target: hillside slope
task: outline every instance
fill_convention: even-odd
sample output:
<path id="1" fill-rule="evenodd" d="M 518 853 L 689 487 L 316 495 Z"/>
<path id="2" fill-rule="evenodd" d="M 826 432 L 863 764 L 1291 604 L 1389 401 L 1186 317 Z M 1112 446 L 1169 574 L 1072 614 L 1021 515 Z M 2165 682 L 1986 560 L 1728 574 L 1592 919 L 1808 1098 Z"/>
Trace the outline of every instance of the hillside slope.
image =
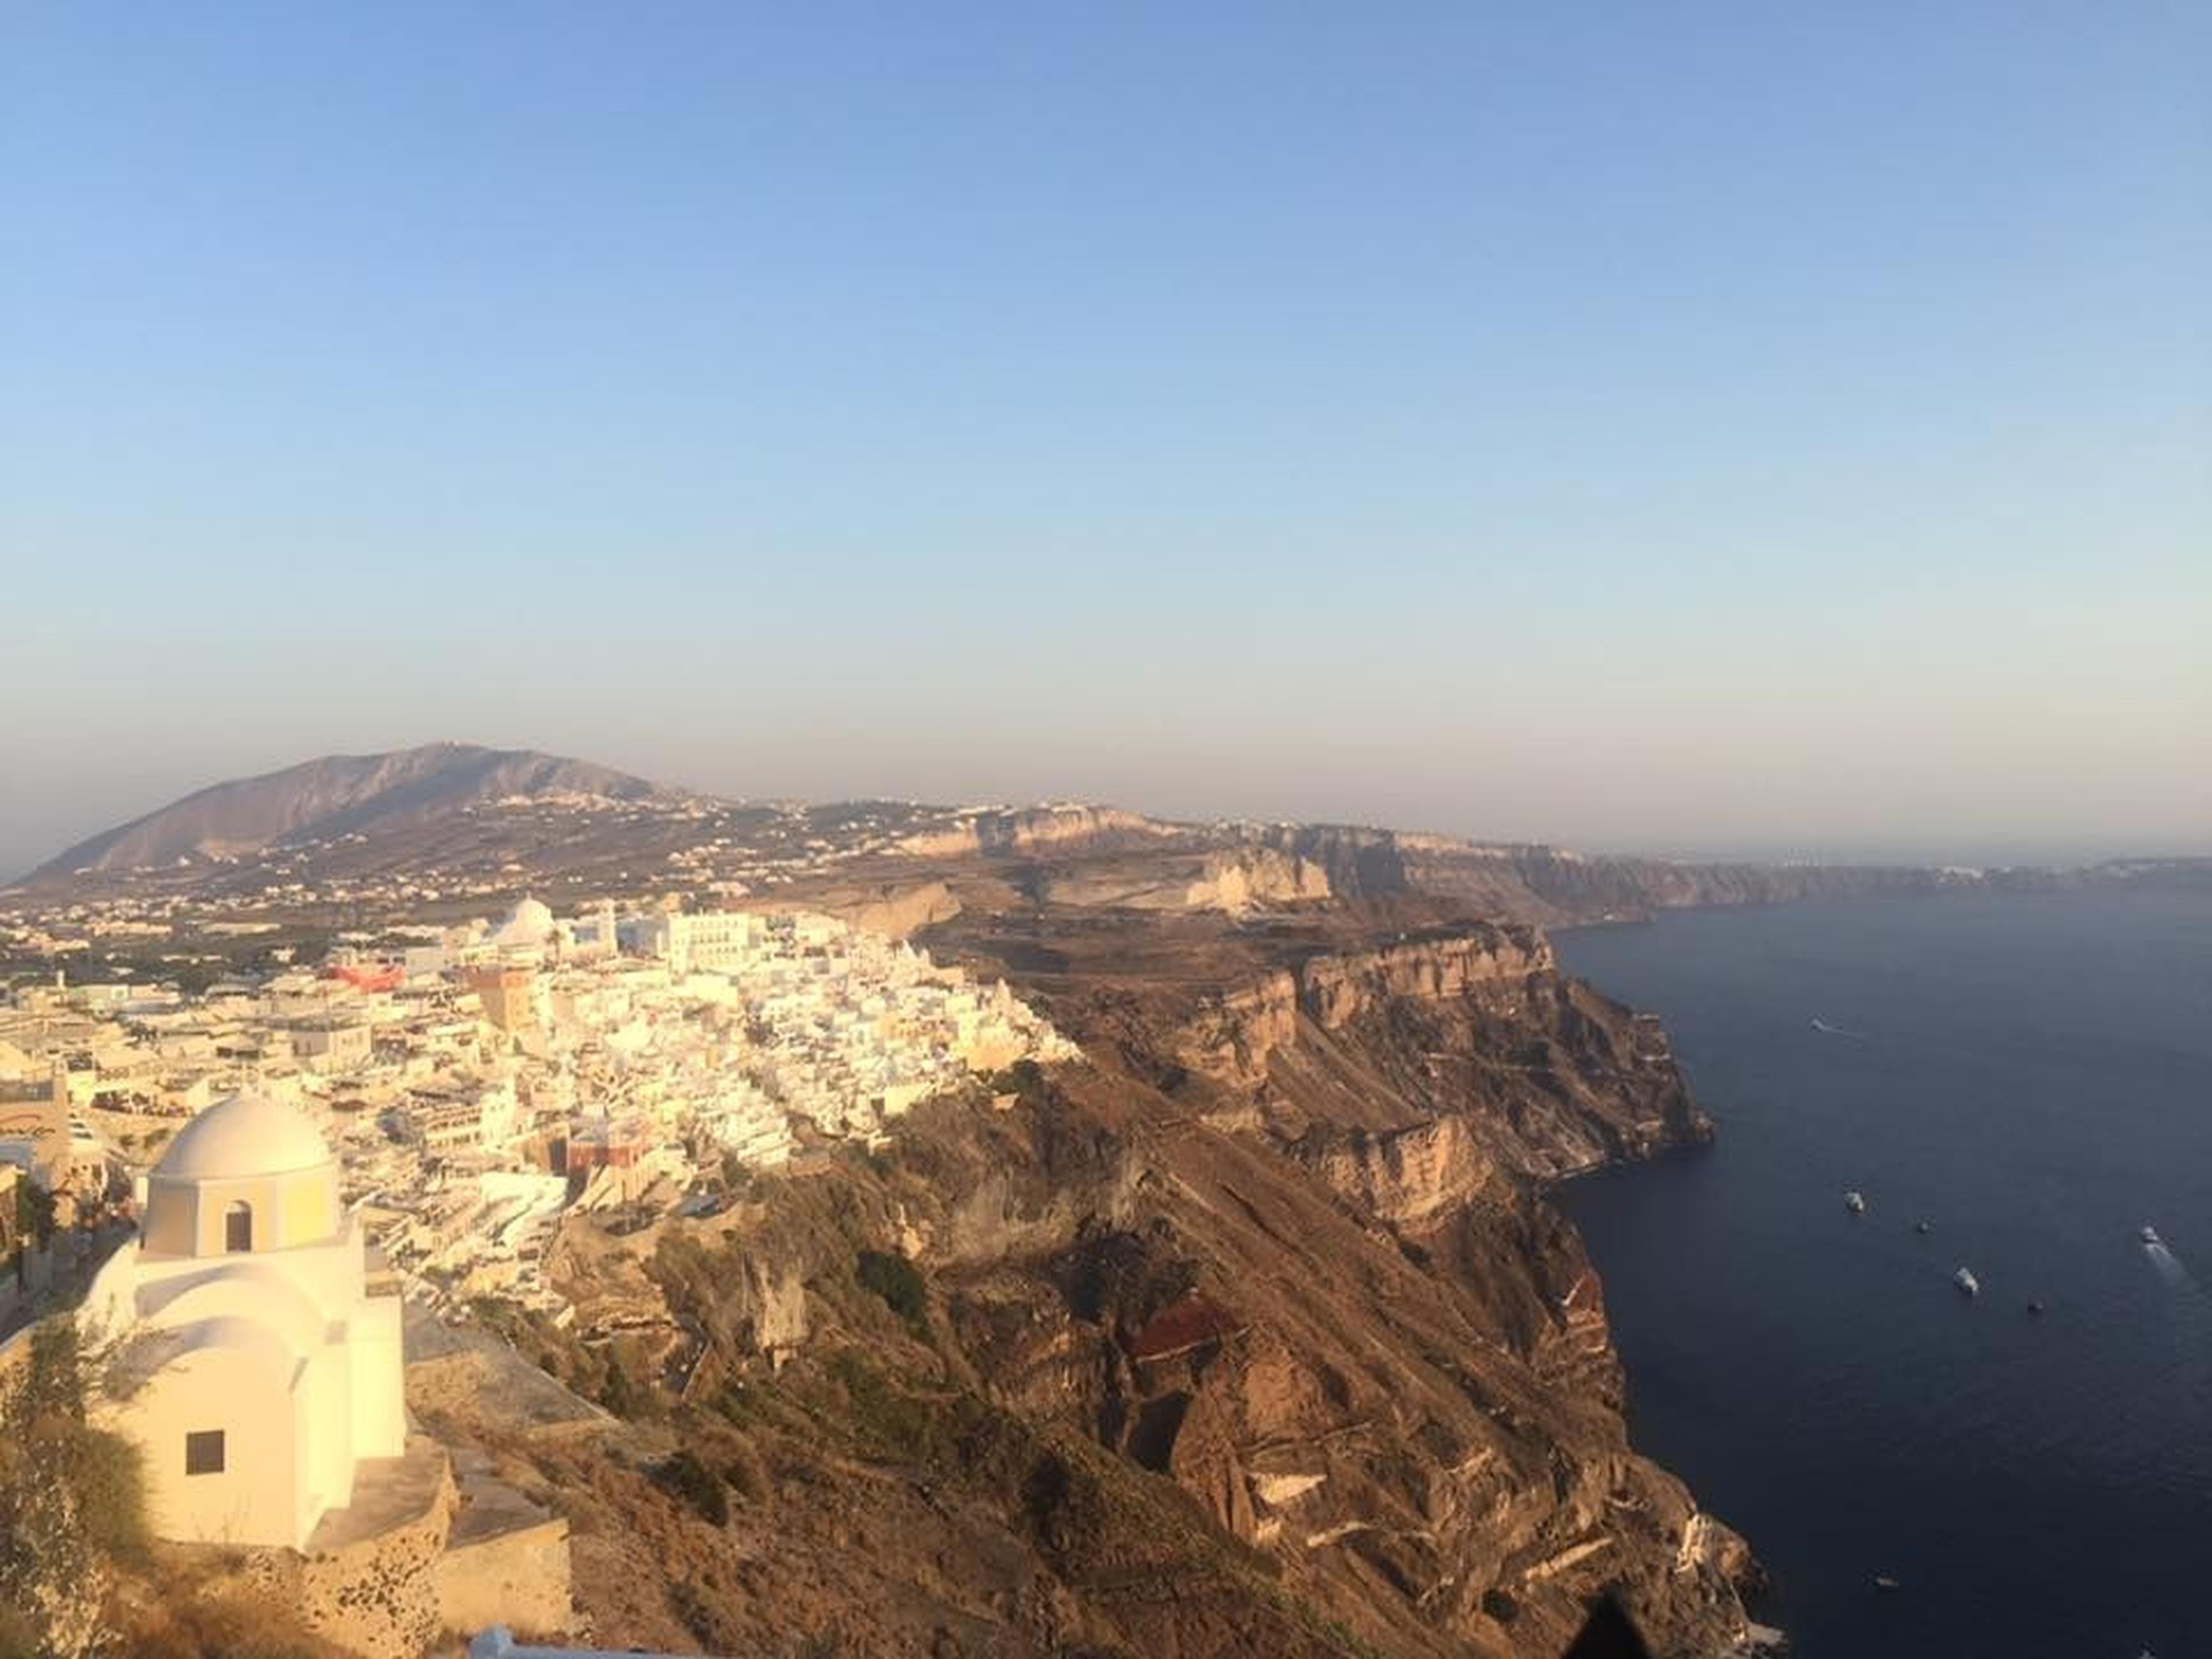
<path id="1" fill-rule="evenodd" d="M 579 796 L 637 801 L 679 799 L 677 793 L 607 767 L 529 750 L 500 750 L 467 744 L 443 743 L 370 756 L 327 756 L 264 775 L 213 785 L 66 849 L 33 873 L 33 881 L 50 880 L 87 871 L 112 872 L 251 853 L 284 843 L 416 828 L 475 803 L 518 797 L 538 799 Z"/>
<path id="2" fill-rule="evenodd" d="M 1542 1656 L 1562 1652 L 1592 1595 L 1616 1589 L 1663 1652 L 1717 1656 L 1745 1637 L 1743 1546 L 1628 1442 L 1601 1292 L 1573 1231 L 1540 1196 L 1547 1175 L 1706 1135 L 1657 1028 L 1564 977 L 1534 930 L 1478 926 L 1415 941 L 1372 939 L 1321 955 L 1228 951 L 1229 976 L 1141 998 L 1083 969 L 1046 976 L 1091 1060 L 916 1109 L 889 1145 L 752 1183 L 721 1216 L 617 1237 L 571 1224 L 548 1264 L 579 1307 L 545 1362 L 588 1382 L 608 1352 L 665 1328 L 668 1347 L 635 1349 L 623 1410 L 634 1419 L 614 1451 L 537 1448 L 537 1480 L 574 1524 L 578 1585 L 600 1642 L 724 1652 L 845 1651 L 890 1655 Z"/>

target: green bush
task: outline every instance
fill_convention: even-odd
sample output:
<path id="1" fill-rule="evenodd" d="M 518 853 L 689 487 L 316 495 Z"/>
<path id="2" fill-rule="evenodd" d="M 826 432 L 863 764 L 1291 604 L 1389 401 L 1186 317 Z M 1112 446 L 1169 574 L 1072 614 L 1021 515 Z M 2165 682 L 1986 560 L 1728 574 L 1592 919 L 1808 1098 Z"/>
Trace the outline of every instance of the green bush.
<path id="1" fill-rule="evenodd" d="M 992 1075 L 988 1082 L 995 1093 L 1016 1095 L 1021 1104 L 1032 1109 L 1040 1109 L 1049 1104 L 1052 1099 L 1050 1083 L 1042 1066 L 1034 1060 L 1026 1057 L 1015 1061 L 1009 1066 Z"/>
<path id="2" fill-rule="evenodd" d="M 142 1452 L 137 1444 L 116 1434 L 88 1427 L 77 1433 L 74 1457 L 80 1514 L 88 1540 L 94 1548 L 118 1560 L 136 1563 L 146 1559 L 150 1536 L 147 1522 Z"/>
<path id="3" fill-rule="evenodd" d="M 1047 1449 L 1032 1465 L 1023 1485 L 1023 1501 L 1031 1534 L 1050 1558 L 1063 1563 L 1094 1547 L 1109 1526 L 1109 1505 L 1095 1478 L 1056 1450 Z"/>
<path id="4" fill-rule="evenodd" d="M 627 1419 L 638 1415 L 641 1407 L 638 1391 L 619 1355 L 611 1350 L 608 1355 L 605 1376 L 599 1392 L 599 1402 L 615 1416 Z"/>
<path id="5" fill-rule="evenodd" d="M 863 1249 L 858 1259 L 857 1277 L 861 1285 L 878 1296 L 917 1334 L 926 1328 L 927 1304 L 926 1285 L 918 1269 L 904 1255 Z"/>
<path id="6" fill-rule="evenodd" d="M 15 1237 L 31 1239 L 43 1248 L 51 1239 L 55 1230 L 56 1209 L 53 1195 L 31 1180 L 18 1180 L 15 1186 L 16 1212 L 15 1225 Z"/>
<path id="7" fill-rule="evenodd" d="M 718 1528 L 726 1525 L 729 1517 L 727 1495 L 722 1480 L 690 1448 L 679 1449 L 655 1470 L 655 1479 L 665 1489 L 685 1502 L 702 1519 Z"/>
<path id="8" fill-rule="evenodd" d="M 144 1547 L 143 1503 L 134 1449 L 86 1425 L 84 1367 L 74 1316 L 62 1315 L 43 1322 L 31 1334 L 26 1362 L 0 1387 L 0 1605 L 28 1615 L 43 1659 L 79 1659 L 106 1646 L 114 1555 Z M 0 1626 L 0 1640 L 13 1642 L 14 1636 Z"/>
<path id="9" fill-rule="evenodd" d="M 845 1398 L 847 1426 L 866 1444 L 880 1455 L 908 1461 L 925 1458 L 930 1448 L 932 1415 L 927 1403 L 903 1393 L 857 1352 L 844 1349 L 830 1358 L 828 1369 L 841 1387 Z"/>
<path id="10" fill-rule="evenodd" d="M 739 1441 L 732 1449 L 722 1473 L 729 1487 L 748 1504 L 757 1504 L 766 1500 L 773 1492 L 773 1482 L 765 1461 L 750 1442 Z"/>

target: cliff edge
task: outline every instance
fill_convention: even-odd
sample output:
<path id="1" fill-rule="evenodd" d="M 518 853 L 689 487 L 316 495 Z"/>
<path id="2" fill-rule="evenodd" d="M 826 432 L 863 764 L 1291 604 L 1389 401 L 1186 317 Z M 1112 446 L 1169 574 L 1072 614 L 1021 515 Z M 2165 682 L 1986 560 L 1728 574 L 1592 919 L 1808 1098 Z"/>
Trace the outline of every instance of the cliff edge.
<path id="1" fill-rule="evenodd" d="M 568 1227 L 550 1264 L 579 1299 L 575 1329 L 521 1334 L 550 1367 L 575 1376 L 629 1352 L 615 1459 L 564 1443 L 529 1452 L 572 1524 L 579 1586 L 601 1642 L 774 1651 L 803 1638 L 873 1653 L 1558 1654 L 1600 1589 L 1620 1592 L 1662 1652 L 1721 1654 L 1745 1636 L 1743 1545 L 1629 1443 L 1600 1285 L 1571 1228 L 1542 1200 L 1542 1181 L 1609 1158 L 1638 1156 L 1709 1133 L 1656 1027 L 1561 975 L 1540 932 L 1499 924 L 1362 939 L 1324 928 L 1261 939 L 1218 918 L 1172 982 L 1130 959 L 1147 930 L 1008 970 L 1091 1056 L 927 1103 L 885 1146 L 832 1153 L 787 1176 L 753 1179 L 725 1213 L 619 1238 Z"/>

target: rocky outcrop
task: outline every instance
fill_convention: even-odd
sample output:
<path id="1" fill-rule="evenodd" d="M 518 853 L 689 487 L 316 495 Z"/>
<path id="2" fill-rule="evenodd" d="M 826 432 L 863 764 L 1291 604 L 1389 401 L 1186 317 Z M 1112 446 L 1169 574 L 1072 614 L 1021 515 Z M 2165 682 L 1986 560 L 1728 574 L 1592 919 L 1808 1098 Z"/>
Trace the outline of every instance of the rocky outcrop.
<path id="1" fill-rule="evenodd" d="M 1248 848 L 1180 858 L 1160 856 L 1138 863 L 1093 862 L 1047 868 L 1039 879 L 1040 896 L 1048 902 L 1079 907 L 1112 907 L 1156 911 L 1217 911 L 1235 915 L 1264 908 L 1317 903 L 1333 896 L 1326 870 L 1315 862 L 1267 848 Z"/>
<path id="2" fill-rule="evenodd" d="M 1635 915 L 1667 908 L 1784 902 L 1809 899 L 1889 896 L 1922 896 L 1984 884 L 1981 872 L 1925 867 L 1802 864 L 1685 863 L 1645 859 L 1585 857 L 1547 846 L 1514 848 L 1511 860 L 1516 876 L 1534 896 L 1564 918 Z"/>
<path id="3" fill-rule="evenodd" d="M 1444 1117 L 1400 1130 L 1375 1133 L 1358 1129 L 1341 1138 L 1320 1140 L 1304 1154 L 1308 1166 L 1358 1212 L 1396 1225 L 1419 1226 L 1439 1218 L 1470 1201 L 1498 1175 L 1498 1166 L 1462 1117 Z"/>
<path id="4" fill-rule="evenodd" d="M 1548 941 L 1532 927 L 1475 925 L 1437 936 L 1407 940 L 1356 954 L 1316 957 L 1301 964 L 1296 973 L 1300 1008 L 1328 1030 L 1338 1029 L 1387 1002 L 1402 998 L 1431 1003 L 1470 996 L 1509 1011 L 1516 1006 L 1517 992 L 1535 976 L 1553 974 L 1556 963 Z"/>
<path id="5" fill-rule="evenodd" d="M 1212 1121 L 1265 1125 L 1305 1145 L 1308 1159 L 1331 1182 L 1378 1180 L 1377 1158 L 1419 1161 L 1462 1139 L 1480 1152 L 1480 1162 L 1542 1181 L 1711 1137 L 1711 1124 L 1687 1095 L 1662 1027 L 1559 973 L 1548 939 L 1527 925 L 1477 924 L 1437 936 L 1403 939 L 1365 951 L 1322 953 L 1206 1001 L 1177 1033 L 1176 1063 L 1258 1103 L 1259 1115 L 1241 1120 L 1217 1107 Z M 1390 1137 L 1449 1120 L 1457 1126 L 1428 1142 Z M 1347 1158 L 1367 1172 L 1352 1177 Z M 1348 1077 L 1364 1086 L 1347 1095 Z"/>
<path id="6" fill-rule="evenodd" d="M 910 885 L 884 884 L 856 892 L 816 897 L 805 906 L 793 907 L 830 913 L 856 928 L 903 940 L 919 929 L 950 920 L 961 913 L 961 901 L 943 881 L 931 881 Z"/>
<path id="7" fill-rule="evenodd" d="M 1178 1054 L 1183 1063 L 1240 1085 L 1254 1085 L 1264 1077 L 1271 1057 L 1297 1042 L 1303 1020 L 1334 1031 L 1389 1002 L 1407 1000 L 1426 1004 L 1467 998 L 1510 1012 L 1533 976 L 1555 972 L 1550 943 L 1532 927 L 1471 923 L 1460 929 L 1421 938 L 1407 938 L 1361 952 L 1318 953 L 1209 1000 L 1181 1032 Z"/>
<path id="8" fill-rule="evenodd" d="M 744 1649 L 829 1613 L 848 1644 L 890 1651 L 913 1607 L 975 1651 L 1039 1654 L 1085 1642 L 1130 1650 L 1552 1656 L 1564 1649 L 1590 1594 L 1619 1586 L 1662 1651 L 1717 1655 L 1745 1631 L 1730 1535 L 1628 1444 L 1601 1287 L 1571 1227 L 1540 1198 L 1541 1177 L 1696 1136 L 1704 1128 L 1656 1027 L 1561 976 L 1542 934 L 1526 926 L 1474 924 L 1310 949 L 1324 931 L 1287 929 L 1278 963 L 1160 1024 L 1105 976 L 1088 1000 L 1068 988 L 1089 969 L 1064 957 L 1049 972 L 1092 1061 L 1057 1068 L 1017 1099 L 945 1097 L 916 1108 L 888 1146 L 772 1184 L 704 1234 L 672 1225 L 652 1258 L 673 1321 L 708 1338 L 685 1398 L 714 1402 L 797 1482 L 699 1547 L 695 1579 L 726 1560 L 767 1562 L 749 1595 L 678 1612 L 692 1643 Z M 668 1630 L 603 1601 L 600 1637 L 665 1644 Z M 788 1264 L 779 1321 L 763 1319 L 768 1261 Z M 715 1468 L 723 1430 L 703 1419 L 685 1433 Z M 884 1522 L 915 1492 L 939 1519 Z M 625 1532 L 663 1536 L 665 1520 L 625 1511 Z M 1183 1511 L 1155 1506 L 1163 1482 L 1180 1490 Z M 586 1530 L 580 1560 L 616 1547 Z"/>
<path id="9" fill-rule="evenodd" d="M 1239 988 L 1214 996 L 1176 1036 L 1176 1058 L 1180 1064 L 1241 1086 L 1255 1085 L 1265 1079 L 1273 1055 L 1297 1043 L 1301 1027 L 1299 983 L 1295 970 L 1281 969 Z"/>
<path id="10" fill-rule="evenodd" d="M 2020 872 L 1915 866 L 1796 863 L 1692 862 L 1620 856 L 1590 856 L 1540 843 L 1485 843 L 1361 826 L 1285 824 L 1251 833 L 1263 844 L 1320 863 L 1337 893 L 1368 900 L 1409 896 L 1445 902 L 1472 913 L 1553 923 L 1642 916 L 1662 909 L 1713 905 L 1784 902 L 1813 898 L 1930 894 L 1978 886 L 2019 884 Z"/>
<path id="11" fill-rule="evenodd" d="M 732 1287 L 732 1310 L 741 1322 L 750 1344 L 773 1358 L 797 1350 L 809 1333 L 807 1306 L 803 1281 L 795 1261 L 772 1262 L 757 1258 L 746 1261 Z"/>
<path id="12" fill-rule="evenodd" d="M 991 809 L 963 815 L 951 825 L 906 836 L 896 844 L 896 852 L 911 858 L 961 857 L 982 853 L 1074 848 L 1110 840 L 1152 840 L 1181 833 L 1177 829 L 1118 808 L 1078 804 L 1059 804 L 1021 809 Z"/>

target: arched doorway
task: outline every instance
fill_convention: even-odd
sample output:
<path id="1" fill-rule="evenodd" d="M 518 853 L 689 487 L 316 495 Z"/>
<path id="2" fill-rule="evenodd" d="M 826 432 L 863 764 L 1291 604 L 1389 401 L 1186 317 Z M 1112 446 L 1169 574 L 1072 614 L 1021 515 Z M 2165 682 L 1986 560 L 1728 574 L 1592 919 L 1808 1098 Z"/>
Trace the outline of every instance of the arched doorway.
<path id="1" fill-rule="evenodd" d="M 240 1200 L 229 1205 L 225 1212 L 225 1249 L 227 1252 L 250 1252 L 253 1248 L 253 1219 L 251 1204 Z"/>

